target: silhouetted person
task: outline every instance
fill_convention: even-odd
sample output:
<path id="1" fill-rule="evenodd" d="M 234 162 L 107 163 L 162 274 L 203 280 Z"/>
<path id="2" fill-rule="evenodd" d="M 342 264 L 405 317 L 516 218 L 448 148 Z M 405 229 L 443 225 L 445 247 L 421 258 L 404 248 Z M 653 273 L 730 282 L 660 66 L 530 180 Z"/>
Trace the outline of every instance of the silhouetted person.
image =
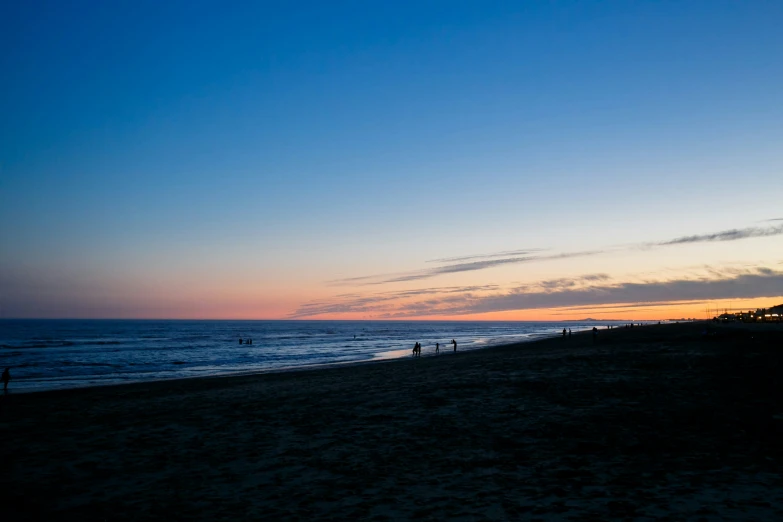
<path id="1" fill-rule="evenodd" d="M 592 330 L 593 342 L 595 342 L 597 337 L 598 331 L 598 329 L 594 326 Z"/>
<path id="2" fill-rule="evenodd" d="M 571 337 L 572 333 L 570 327 L 568 330 L 568 336 Z"/>
<path id="3" fill-rule="evenodd" d="M 457 344 L 456 340 L 452 339 L 453 349 L 454 353 L 456 353 L 457 349 Z"/>
<path id="4" fill-rule="evenodd" d="M 417 341 L 414 345 L 412 352 L 412 355 L 415 357 L 417 353 L 418 346 L 418 342 Z"/>
<path id="5" fill-rule="evenodd" d="M 436 355 L 439 354 L 439 342 L 436 342 Z"/>
<path id="6" fill-rule="evenodd" d="M 566 328 L 564 328 L 562 332 L 562 335 L 564 339 L 566 336 Z"/>
<path id="7" fill-rule="evenodd" d="M 3 383 L 4 389 L 4 393 L 7 393 L 7 390 L 8 384 L 11 378 L 10 376 L 9 367 L 6 367 L 2 374 L 1 378 Z"/>
<path id="8" fill-rule="evenodd" d="M 239 338 L 239 344 L 242 345 L 243 343 L 243 339 L 241 338 Z"/>

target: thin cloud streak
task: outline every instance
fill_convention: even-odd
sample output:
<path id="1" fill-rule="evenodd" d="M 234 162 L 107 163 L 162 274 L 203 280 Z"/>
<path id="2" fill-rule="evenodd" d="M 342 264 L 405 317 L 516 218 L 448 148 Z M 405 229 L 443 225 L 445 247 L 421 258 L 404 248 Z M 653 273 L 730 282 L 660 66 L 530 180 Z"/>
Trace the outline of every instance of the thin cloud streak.
<path id="1" fill-rule="evenodd" d="M 524 256 L 545 250 L 543 249 L 524 249 L 526 250 L 505 251 L 488 254 L 483 254 L 455 257 L 435 259 L 425 261 L 428 263 L 448 263 L 461 262 L 479 259 L 489 259 L 503 257 L 511 257 Z"/>
<path id="2" fill-rule="evenodd" d="M 762 267 L 752 270 L 729 270 L 720 278 L 678 279 L 659 281 L 608 283 L 592 275 L 574 279 L 574 284 L 566 280 L 556 284 L 546 281 L 513 289 L 507 292 L 485 291 L 470 286 L 461 291 L 457 287 L 444 294 L 435 289 L 428 295 L 431 299 L 415 302 L 405 302 L 406 295 L 391 293 L 367 296 L 359 299 L 315 302 L 303 305 L 291 316 L 302 317 L 329 314 L 360 313 L 373 314 L 381 318 L 428 316 L 452 316 L 551 308 L 556 309 L 598 307 L 631 305 L 636 306 L 663 306 L 670 303 L 697 302 L 719 299 L 744 299 L 783 296 L 783 272 Z"/>
<path id="3" fill-rule="evenodd" d="M 706 301 L 700 300 L 683 300 L 681 301 L 645 302 L 628 304 L 610 304 L 604 305 L 578 306 L 558 308 L 558 310 L 561 310 L 565 313 L 577 311 L 593 311 L 594 314 L 596 310 L 613 310 L 633 308 L 644 307 L 657 307 L 677 305 L 687 305 L 704 303 Z"/>
<path id="4" fill-rule="evenodd" d="M 483 285 L 440 287 L 398 291 L 392 291 L 364 296 L 345 294 L 334 299 L 314 301 L 301 306 L 289 317 L 294 318 L 307 317 L 332 313 L 359 312 L 374 310 L 384 306 L 388 303 L 421 296 L 447 296 L 440 299 L 448 300 L 449 294 L 472 295 L 477 292 L 498 291 L 499 286 L 494 284 Z M 432 304 L 439 302 L 439 300 L 435 300 Z"/>
<path id="5" fill-rule="evenodd" d="M 370 276 L 330 281 L 329 284 L 344 284 L 362 280 L 376 279 L 377 280 L 358 284 L 358 286 L 380 285 L 382 284 L 414 281 L 432 278 L 441 275 L 482 270 L 498 266 L 548 260 L 556 260 L 595 255 L 607 252 L 607 250 L 595 250 L 591 251 L 574 252 L 540 256 L 515 257 L 499 259 L 490 259 L 478 261 L 446 265 L 410 273 Z"/>
<path id="6" fill-rule="evenodd" d="M 513 293 L 499 296 L 493 296 L 478 300 L 461 307 L 456 307 L 440 312 L 446 314 L 472 314 L 529 309 L 556 308 L 571 306 L 581 306 L 630 303 L 648 303 L 692 300 L 730 299 L 772 297 L 783 295 L 783 272 L 758 272 L 721 279 L 677 280 L 597 286 L 576 290 L 567 290 L 555 292 Z"/>
<path id="7" fill-rule="evenodd" d="M 415 281 L 433 278 L 441 275 L 482 270 L 506 265 L 584 257 L 637 248 L 647 249 L 661 247 L 710 242 L 725 242 L 751 238 L 776 236 L 783 234 L 783 224 L 764 228 L 758 227 L 726 230 L 713 233 L 683 236 L 669 240 L 649 243 L 640 243 L 618 248 L 610 248 L 587 251 L 567 252 L 558 254 L 540 255 L 531 253 L 542 251 L 541 249 L 528 249 L 431 260 L 426 262 L 439 263 L 449 263 L 438 267 L 405 273 L 354 277 L 329 281 L 329 285 L 351 285 L 364 286 Z M 767 221 L 783 220 L 776 218 Z M 466 261 L 457 263 L 453 261 Z"/>
<path id="8" fill-rule="evenodd" d="M 587 251 L 539 256 L 533 256 L 509 258 L 470 262 L 444 266 L 433 270 L 432 273 L 436 275 L 481 270 L 501 265 L 524 263 L 534 261 L 551 260 L 564 259 L 576 257 L 583 257 L 605 253 L 605 250 L 596 250 L 592 251 Z"/>
<path id="9" fill-rule="evenodd" d="M 670 240 L 656 243 L 654 244 L 661 246 L 688 244 L 693 243 L 716 242 L 733 241 L 757 237 L 768 237 L 783 234 L 783 225 L 765 228 L 755 227 L 750 227 L 742 229 L 733 229 L 710 234 L 684 236 Z"/>

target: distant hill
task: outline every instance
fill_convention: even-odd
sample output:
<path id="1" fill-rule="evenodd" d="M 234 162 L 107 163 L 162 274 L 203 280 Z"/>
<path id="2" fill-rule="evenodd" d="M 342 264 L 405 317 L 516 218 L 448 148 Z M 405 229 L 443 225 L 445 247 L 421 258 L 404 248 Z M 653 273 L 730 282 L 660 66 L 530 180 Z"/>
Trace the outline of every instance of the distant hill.
<path id="1" fill-rule="evenodd" d="M 625 320 L 617 319 L 599 319 L 589 318 L 585 318 L 583 319 L 579 319 L 567 320 L 563 322 L 618 322 L 623 321 Z"/>

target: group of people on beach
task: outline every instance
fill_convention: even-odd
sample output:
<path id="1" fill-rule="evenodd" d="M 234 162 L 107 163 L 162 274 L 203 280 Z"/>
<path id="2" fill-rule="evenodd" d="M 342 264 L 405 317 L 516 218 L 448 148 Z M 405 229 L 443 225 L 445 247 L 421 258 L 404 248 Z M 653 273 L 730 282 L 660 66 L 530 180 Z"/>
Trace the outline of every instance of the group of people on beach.
<path id="1" fill-rule="evenodd" d="M 598 328 L 594 326 L 591 330 L 593 342 L 597 341 L 598 332 Z M 571 337 L 572 333 L 570 328 L 563 328 L 562 333 L 562 337 L 565 338 L 566 336 Z M 634 328 L 634 323 L 625 324 L 625 328 Z M 616 327 L 616 325 L 607 325 L 607 329 L 612 329 Z M 642 323 L 637 323 L 636 326 L 642 326 Z M 660 321 L 658 324 L 661 325 Z"/>
<path id="2" fill-rule="evenodd" d="M 420 342 L 416 342 L 413 348 L 412 353 L 414 357 L 421 357 L 421 349 L 422 347 Z M 457 343 L 455 339 L 451 339 L 453 340 L 449 343 L 453 345 L 453 350 L 455 354 L 457 351 Z M 435 346 L 435 354 L 438 355 L 440 351 L 440 343 L 436 341 Z"/>

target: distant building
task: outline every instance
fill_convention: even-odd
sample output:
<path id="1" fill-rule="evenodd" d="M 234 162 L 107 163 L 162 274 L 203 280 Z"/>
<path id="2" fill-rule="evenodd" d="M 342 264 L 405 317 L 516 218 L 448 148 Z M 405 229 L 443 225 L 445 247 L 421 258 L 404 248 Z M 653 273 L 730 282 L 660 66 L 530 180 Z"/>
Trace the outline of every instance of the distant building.
<path id="1" fill-rule="evenodd" d="M 769 308 L 761 308 L 754 311 L 730 313 L 726 312 L 717 316 L 713 317 L 713 321 L 725 323 L 734 322 L 783 322 L 783 303 Z"/>
<path id="2" fill-rule="evenodd" d="M 783 304 L 769 308 L 763 311 L 763 321 L 768 322 L 779 322 L 783 321 Z"/>

